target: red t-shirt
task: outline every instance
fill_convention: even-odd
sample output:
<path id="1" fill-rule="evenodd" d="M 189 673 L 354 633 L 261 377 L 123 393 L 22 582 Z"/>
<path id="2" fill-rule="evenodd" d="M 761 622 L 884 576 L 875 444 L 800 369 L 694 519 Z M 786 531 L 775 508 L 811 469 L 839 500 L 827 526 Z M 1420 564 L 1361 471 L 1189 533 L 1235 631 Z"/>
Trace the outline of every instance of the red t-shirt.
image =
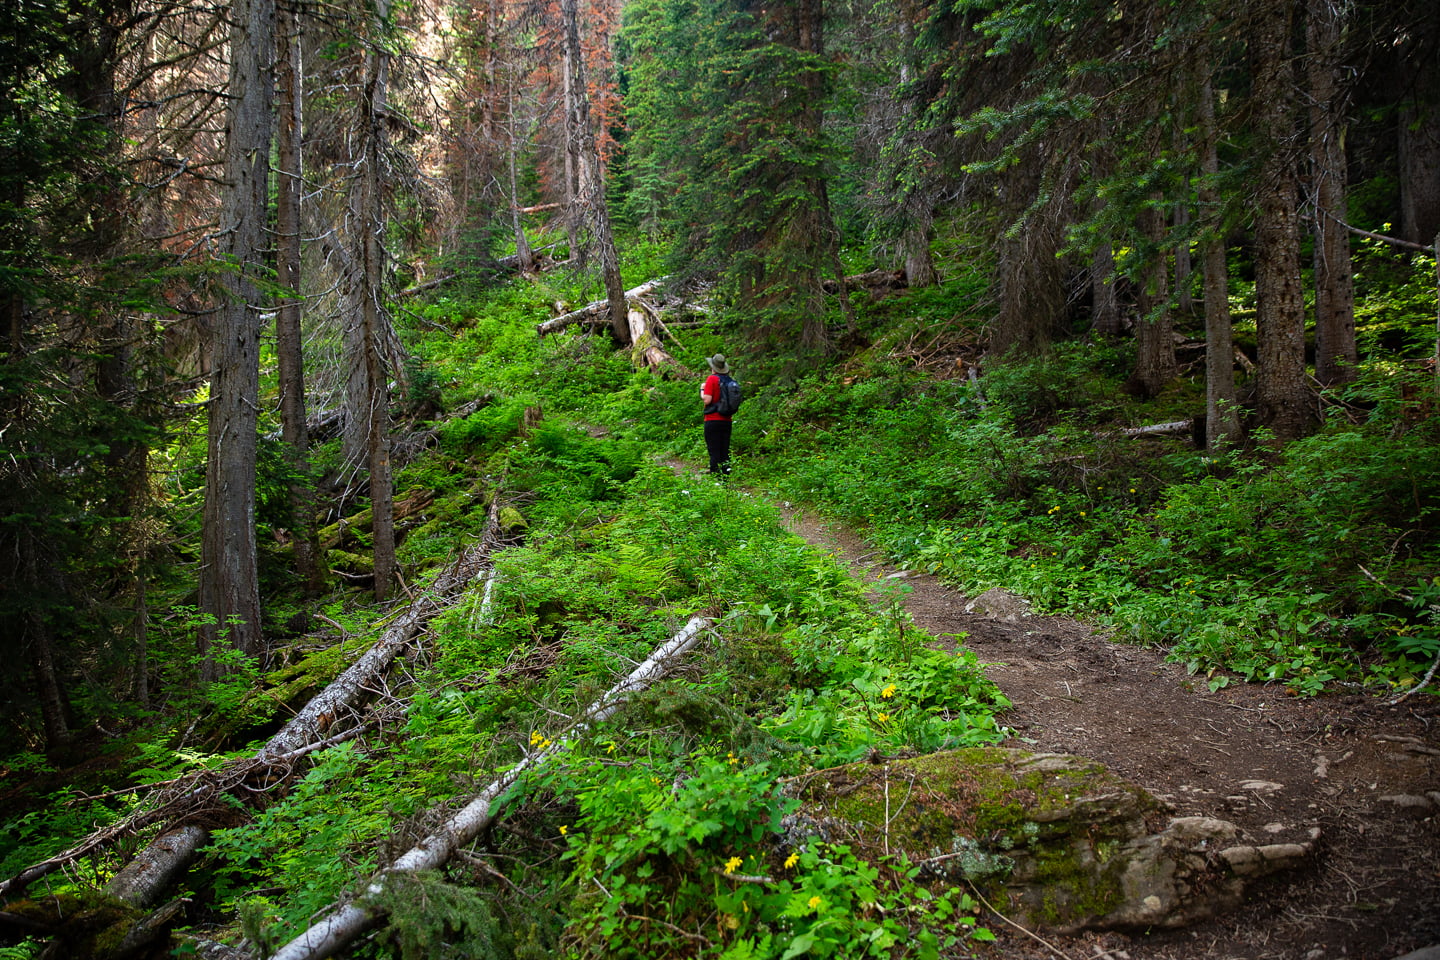
<path id="1" fill-rule="evenodd" d="M 720 378 L 713 372 L 704 383 L 703 392 L 708 396 L 713 398 L 712 402 L 718 402 L 721 394 Z M 729 416 L 711 412 L 704 415 L 704 421 L 728 421 L 733 419 Z"/>

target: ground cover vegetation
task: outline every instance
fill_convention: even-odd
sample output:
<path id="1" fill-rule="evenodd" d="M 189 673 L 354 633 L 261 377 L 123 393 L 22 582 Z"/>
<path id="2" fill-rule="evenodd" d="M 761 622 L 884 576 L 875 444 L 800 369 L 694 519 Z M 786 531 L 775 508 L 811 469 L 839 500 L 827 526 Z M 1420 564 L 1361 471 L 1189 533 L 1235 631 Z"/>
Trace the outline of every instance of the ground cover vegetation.
<path id="1" fill-rule="evenodd" d="M 1304 697 L 1344 689 L 1393 698 L 1422 685 L 1440 656 L 1440 439 L 1435 412 L 1435 158 L 1440 17 L 1432 4 L 1093 5 L 1083 0 L 836 7 L 681 0 L 542 5 L 337 4 L 323 16 L 253 0 L 209 6 L 27 2 L 0 29 L 0 225 L 4 233 L 0 649 L 27 668 L 0 678 L 0 876 L 9 877 L 217 772 L 234 769 L 440 580 L 464 546 L 495 540 L 494 574 L 442 598 L 424 639 L 342 741 L 187 812 L 206 840 L 165 926 L 274 949 L 435 826 L 439 806 L 471 795 L 501 770 L 565 742 L 559 758 L 506 792 L 503 818 L 440 874 L 398 879 L 374 900 L 390 921 L 359 953 L 396 956 L 715 955 L 738 957 L 961 955 L 989 936 L 965 890 L 928 887 L 904 857 L 871 858 L 797 828 L 792 779 L 817 766 L 1001 740 L 1006 703 L 968 651 L 937 651 L 903 614 L 903 580 L 867 593 L 836 561 L 786 534 L 777 502 L 851 523 L 893 558 L 977 594 L 995 586 L 1171 653 L 1207 686 L 1262 681 Z M 38 957 L 46 903 L 77 912 L 61 949 L 105 956 L 138 910 L 98 893 L 161 826 L 146 822 L 6 900 L 4 957 Z M 715 352 L 729 354 L 746 388 L 728 485 L 683 466 L 704 461 L 694 375 Z M 569 720 L 695 614 L 716 621 L 700 650 L 606 725 L 579 735 Z M 612 315 L 541 338 L 536 323 L 666 274 L 675 278 L 669 333 Z M 658 341 L 669 359 L 637 362 Z"/>

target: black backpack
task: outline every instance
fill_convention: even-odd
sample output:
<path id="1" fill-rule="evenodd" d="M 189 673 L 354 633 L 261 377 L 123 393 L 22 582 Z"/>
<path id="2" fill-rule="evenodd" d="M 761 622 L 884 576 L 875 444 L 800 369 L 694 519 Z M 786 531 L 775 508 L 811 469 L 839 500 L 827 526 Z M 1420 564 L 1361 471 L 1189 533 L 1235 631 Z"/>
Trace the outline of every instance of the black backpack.
<path id="1" fill-rule="evenodd" d="M 713 412 L 725 416 L 733 416 L 740 408 L 742 401 L 742 392 L 739 383 L 729 375 L 718 374 L 720 393 Z"/>

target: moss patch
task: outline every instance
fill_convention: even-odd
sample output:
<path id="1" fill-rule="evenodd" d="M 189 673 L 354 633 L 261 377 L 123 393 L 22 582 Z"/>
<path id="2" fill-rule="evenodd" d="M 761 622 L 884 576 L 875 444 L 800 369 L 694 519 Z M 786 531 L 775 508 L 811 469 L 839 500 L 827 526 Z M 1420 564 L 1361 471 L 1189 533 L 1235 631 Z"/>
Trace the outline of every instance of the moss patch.
<path id="1" fill-rule="evenodd" d="M 1080 758 L 1038 754 L 986 746 L 882 763 L 859 763 L 820 772 L 807 781 L 801 794 L 807 816 L 818 824 L 838 825 L 866 855 L 900 854 L 919 865 L 938 886 L 968 881 L 979 886 L 988 898 L 1042 926 L 1065 928 L 1103 916 L 1122 903 L 1123 847 L 1146 834 L 1163 805 L 1141 789 L 1110 774 L 1101 765 Z"/>

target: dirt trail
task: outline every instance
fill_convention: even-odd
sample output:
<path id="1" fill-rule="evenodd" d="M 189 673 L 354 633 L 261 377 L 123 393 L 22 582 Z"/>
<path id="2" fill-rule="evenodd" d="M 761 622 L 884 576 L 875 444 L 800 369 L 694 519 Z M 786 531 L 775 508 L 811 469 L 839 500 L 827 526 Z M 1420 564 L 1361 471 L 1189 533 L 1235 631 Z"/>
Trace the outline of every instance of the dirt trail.
<path id="1" fill-rule="evenodd" d="M 1002 942 L 979 955 L 1000 960 L 1047 957 L 1176 960 L 1331 960 L 1391 960 L 1415 949 L 1440 944 L 1440 703 L 1422 696 L 1393 709 L 1362 695 L 1293 698 L 1280 687 L 1237 684 L 1213 693 L 1155 650 L 1108 642 L 1081 622 L 1035 615 L 1009 621 L 966 611 L 970 601 L 935 579 L 873 562 L 873 549 L 845 528 L 792 511 L 789 525 L 802 537 L 847 558 L 858 575 L 902 579 L 912 588 L 903 601 L 918 625 L 948 645 L 959 632 L 1015 706 L 1001 721 L 1015 732 L 1010 745 L 1094 758 L 1173 804 L 1177 815 L 1208 815 L 1232 821 L 1257 843 L 1300 841 L 1313 827 L 1322 831 L 1318 852 L 1306 869 L 1267 879 L 1238 911 L 1189 930 L 1137 936 L 1108 933 L 1046 938 L 1056 951 L 993 921 Z"/>

